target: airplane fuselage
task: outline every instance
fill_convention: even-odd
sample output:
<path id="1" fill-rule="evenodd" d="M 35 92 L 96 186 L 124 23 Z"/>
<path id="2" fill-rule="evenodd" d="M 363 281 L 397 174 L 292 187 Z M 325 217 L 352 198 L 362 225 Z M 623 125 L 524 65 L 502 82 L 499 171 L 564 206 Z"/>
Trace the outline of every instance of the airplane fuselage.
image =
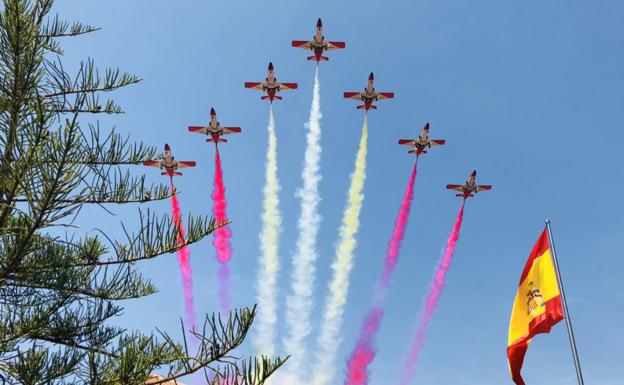
<path id="1" fill-rule="evenodd" d="M 206 128 L 208 132 L 210 132 L 214 137 L 215 133 L 217 135 L 221 135 L 223 131 L 223 129 L 219 122 L 216 120 L 216 116 L 212 116 L 210 122 Z"/>
<path id="2" fill-rule="evenodd" d="M 366 103 L 369 107 L 371 105 L 373 101 L 377 101 L 379 93 L 375 90 L 374 85 L 374 80 L 368 80 L 368 84 L 367 86 L 361 94 L 361 100 Z"/>

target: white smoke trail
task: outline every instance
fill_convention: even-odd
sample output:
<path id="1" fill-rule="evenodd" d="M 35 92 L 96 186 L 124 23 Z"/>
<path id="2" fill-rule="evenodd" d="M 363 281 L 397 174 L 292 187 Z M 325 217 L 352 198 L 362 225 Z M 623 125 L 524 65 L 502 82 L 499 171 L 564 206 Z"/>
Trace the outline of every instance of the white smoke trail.
<path id="1" fill-rule="evenodd" d="M 336 246 L 336 255 L 332 267 L 332 278 L 330 282 L 319 335 L 315 366 L 312 372 L 312 379 L 313 385 L 325 385 L 332 381 L 336 368 L 336 354 L 338 349 L 344 309 L 347 300 L 349 285 L 349 277 L 352 269 L 354 251 L 357 244 L 356 237 L 359 227 L 359 218 L 364 198 L 363 189 L 366 176 L 366 164 L 368 129 L 367 117 L 365 119 L 355 164 L 355 168 L 351 178 L 347 202 L 343 215 L 339 240 Z"/>
<path id="2" fill-rule="evenodd" d="M 304 165 L 302 173 L 303 187 L 296 193 L 301 200 L 301 212 L 298 222 L 299 233 L 296 245 L 296 250 L 292 260 L 291 287 L 292 292 L 287 299 L 286 321 L 289 328 L 288 334 L 284 340 L 285 352 L 291 356 L 286 366 L 288 371 L 298 377 L 306 359 L 306 352 L 305 339 L 309 335 L 311 328 L 310 316 L 313 304 L 313 289 L 315 277 L 315 263 L 318 257 L 315 246 L 321 218 L 318 212 L 318 206 L 320 199 L 318 190 L 321 148 L 320 144 L 321 132 L 320 122 L 322 115 L 320 111 L 320 88 L 319 71 L 317 66 L 313 91 L 313 98 L 310 112 L 309 121 L 305 124 L 308 131 Z"/>
<path id="3" fill-rule="evenodd" d="M 275 356 L 275 331 L 277 320 L 277 293 L 276 288 L 278 272 L 280 268 L 279 253 L 279 238 L 282 228 L 282 218 L 279 209 L 279 195 L 280 186 L 277 174 L 277 143 L 273 111 L 271 106 L 268 127 L 268 146 L 265 170 L 265 185 L 263 191 L 263 198 L 262 229 L 260 235 L 260 243 L 261 253 L 259 271 L 256 282 L 258 311 L 256 331 L 253 342 L 260 355 Z"/>

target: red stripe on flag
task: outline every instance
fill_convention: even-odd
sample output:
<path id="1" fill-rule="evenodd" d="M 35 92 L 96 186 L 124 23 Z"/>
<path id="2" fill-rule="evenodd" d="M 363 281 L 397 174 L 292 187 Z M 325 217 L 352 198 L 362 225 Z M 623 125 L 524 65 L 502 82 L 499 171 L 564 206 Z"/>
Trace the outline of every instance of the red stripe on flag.
<path id="1" fill-rule="evenodd" d="M 534 247 L 531 253 L 523 271 L 519 283 L 519 287 L 523 283 L 526 277 L 530 271 L 533 265 L 534 260 L 541 256 L 549 249 L 548 234 L 546 228 L 544 230 Z"/>
<path id="2" fill-rule="evenodd" d="M 529 333 L 519 339 L 507 348 L 507 353 L 512 379 L 517 385 L 526 385 L 521 376 L 521 370 L 528 345 L 529 340 L 538 334 L 545 333 L 549 333 L 552 327 L 564 318 L 560 297 L 559 295 L 545 302 L 545 312 L 532 320 L 529 325 Z"/>

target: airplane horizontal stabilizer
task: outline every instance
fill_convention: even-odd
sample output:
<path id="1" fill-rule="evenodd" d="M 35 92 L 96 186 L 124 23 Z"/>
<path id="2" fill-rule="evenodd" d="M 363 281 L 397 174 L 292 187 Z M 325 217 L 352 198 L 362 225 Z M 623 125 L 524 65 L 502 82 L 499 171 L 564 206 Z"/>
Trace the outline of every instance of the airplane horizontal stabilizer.
<path id="1" fill-rule="evenodd" d="M 223 142 L 223 143 L 227 142 L 227 139 L 219 138 L 218 138 L 215 140 L 211 138 L 206 140 L 208 142 Z"/>

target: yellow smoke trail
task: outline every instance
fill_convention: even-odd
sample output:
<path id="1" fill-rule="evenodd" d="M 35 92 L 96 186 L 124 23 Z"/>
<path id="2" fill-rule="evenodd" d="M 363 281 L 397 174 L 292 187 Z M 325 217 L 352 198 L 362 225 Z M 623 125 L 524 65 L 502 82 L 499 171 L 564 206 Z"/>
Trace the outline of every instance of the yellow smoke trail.
<path id="1" fill-rule="evenodd" d="M 279 209 L 279 194 L 280 186 L 277 174 L 277 142 L 275 130 L 275 124 L 272 107 L 270 111 L 268 129 L 268 146 L 265 169 L 265 184 L 263 192 L 263 212 L 261 217 L 262 223 L 260 238 L 261 257 L 256 286 L 257 292 L 258 316 L 257 315 L 258 324 L 255 328 L 256 333 L 253 342 L 259 354 L 270 356 L 275 356 L 275 331 L 277 320 L 277 292 L 276 288 L 278 272 L 280 267 L 279 262 L 278 247 L 281 230 L 282 218 Z"/>
<path id="2" fill-rule="evenodd" d="M 340 339 L 339 334 L 342 324 L 344 309 L 347 300 L 349 285 L 349 278 L 353 263 L 354 250 L 357 244 L 356 237 L 359 227 L 359 218 L 364 198 L 363 189 L 366 177 L 366 164 L 368 129 L 368 124 L 366 116 L 365 119 L 355 164 L 355 169 L 351 177 L 351 182 L 348 194 L 348 201 L 343 214 L 339 240 L 336 247 L 336 253 L 332 268 L 332 278 L 328 286 L 328 290 L 318 342 L 318 346 L 313 374 L 313 385 L 327 385 L 332 379 L 335 373 L 336 354 Z"/>

